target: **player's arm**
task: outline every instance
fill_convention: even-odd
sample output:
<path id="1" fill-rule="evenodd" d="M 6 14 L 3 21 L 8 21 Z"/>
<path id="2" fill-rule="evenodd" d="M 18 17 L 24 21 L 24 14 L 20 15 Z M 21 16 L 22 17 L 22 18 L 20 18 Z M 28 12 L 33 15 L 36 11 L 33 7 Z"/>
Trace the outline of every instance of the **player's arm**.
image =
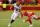
<path id="1" fill-rule="evenodd" d="M 21 17 L 22 19 L 24 15 L 25 17 L 26 12 L 25 11 L 22 15 L 21 13 Z"/>
<path id="2" fill-rule="evenodd" d="M 22 13 L 22 11 L 21 6 L 20 4 L 19 11 L 21 15 Z"/>
<path id="3" fill-rule="evenodd" d="M 10 7 L 11 10 L 13 7 L 13 3 Z"/>
<path id="4" fill-rule="evenodd" d="M 24 14 L 25 15 L 25 11 L 23 14 L 22 13 L 20 18 L 23 18 Z"/>
<path id="5" fill-rule="evenodd" d="M 29 16 L 27 20 L 23 20 L 23 22 L 26 22 L 30 20 L 30 18 Z"/>
<path id="6" fill-rule="evenodd" d="M 23 15 L 25 14 L 21 14 L 20 18 L 23 18 Z"/>

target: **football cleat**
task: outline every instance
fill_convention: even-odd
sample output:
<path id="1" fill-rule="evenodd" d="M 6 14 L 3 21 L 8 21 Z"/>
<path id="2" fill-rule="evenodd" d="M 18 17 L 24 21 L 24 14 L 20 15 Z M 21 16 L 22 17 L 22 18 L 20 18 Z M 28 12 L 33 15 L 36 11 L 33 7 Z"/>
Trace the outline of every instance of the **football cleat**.
<path id="1" fill-rule="evenodd" d="M 31 23 L 29 27 L 33 27 L 33 25 Z"/>
<path id="2" fill-rule="evenodd" d="M 11 23 L 10 24 L 9 22 L 8 27 L 10 27 Z"/>

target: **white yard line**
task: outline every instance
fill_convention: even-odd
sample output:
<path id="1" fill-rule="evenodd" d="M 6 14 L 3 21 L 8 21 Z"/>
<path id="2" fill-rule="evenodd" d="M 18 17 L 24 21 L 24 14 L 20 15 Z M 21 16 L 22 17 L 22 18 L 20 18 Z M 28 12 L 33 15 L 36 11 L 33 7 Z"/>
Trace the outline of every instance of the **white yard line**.
<path id="1" fill-rule="evenodd" d="M 0 19 L 1 20 L 12 20 L 10 19 Z M 40 23 L 40 22 L 37 22 L 33 21 L 33 23 Z"/>
<path id="2" fill-rule="evenodd" d="M 0 19 L 1 20 L 12 20 L 10 19 Z"/>
<path id="3" fill-rule="evenodd" d="M 3 20 L 3 21 L 8 20 L 12 20 L 10 19 L 0 19 L 0 21 Z M 34 21 L 31 23 L 35 23 L 40 24 L 40 22 L 36 22 Z M 29 23 L 29 22 L 28 21 L 28 23 Z"/>

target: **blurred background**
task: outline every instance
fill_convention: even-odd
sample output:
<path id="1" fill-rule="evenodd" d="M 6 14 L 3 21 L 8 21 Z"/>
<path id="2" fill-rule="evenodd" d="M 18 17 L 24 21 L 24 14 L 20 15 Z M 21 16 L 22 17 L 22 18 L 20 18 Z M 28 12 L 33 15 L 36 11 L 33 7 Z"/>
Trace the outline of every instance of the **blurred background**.
<path id="1" fill-rule="evenodd" d="M 0 0 L 0 4 L 6 3 L 7 4 L 12 4 L 13 2 L 13 4 L 18 1 L 23 5 L 32 4 L 37 5 L 39 3 L 40 5 L 40 0 Z"/>
<path id="2" fill-rule="evenodd" d="M 1 12 L 3 10 L 12 10 L 14 9 L 10 9 L 10 6 L 15 3 L 19 1 L 21 3 L 22 9 L 23 10 L 40 10 L 40 0 L 0 0 L 0 8 Z M 4 4 L 4 5 L 3 6 L 3 4 Z"/>

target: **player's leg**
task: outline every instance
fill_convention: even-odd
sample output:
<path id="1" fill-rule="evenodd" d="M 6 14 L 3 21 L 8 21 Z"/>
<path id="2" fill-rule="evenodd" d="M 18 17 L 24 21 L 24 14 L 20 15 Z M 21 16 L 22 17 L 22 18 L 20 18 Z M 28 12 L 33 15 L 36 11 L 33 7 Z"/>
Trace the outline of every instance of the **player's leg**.
<path id="1" fill-rule="evenodd" d="M 29 19 L 30 25 L 29 27 L 33 27 L 32 21 L 30 20 Z"/>
<path id="2" fill-rule="evenodd" d="M 26 21 L 24 22 L 29 21 L 31 25 L 32 23 L 32 21 L 28 19 L 29 20 L 24 20 Z"/>
<path id="3" fill-rule="evenodd" d="M 30 24 L 32 24 L 32 22 L 33 21 L 29 20 Z"/>
<path id="4" fill-rule="evenodd" d="M 34 14 L 34 17 L 37 21 L 38 19 L 39 21 L 40 17 L 37 18 Z"/>
<path id="5" fill-rule="evenodd" d="M 39 16 L 37 19 L 38 21 L 40 18 Z"/>
<path id="6" fill-rule="evenodd" d="M 29 16 L 28 20 L 24 20 L 27 21 L 31 22 L 30 23 L 30 26 L 28 27 L 33 27 L 32 21 L 31 20 Z"/>
<path id="7" fill-rule="evenodd" d="M 22 21 L 24 22 L 29 21 L 30 22 L 30 26 L 28 27 L 33 27 L 32 21 L 29 19 L 25 20 Z"/>
<path id="8" fill-rule="evenodd" d="M 13 17 L 16 15 L 13 14 L 11 18 L 12 21 L 10 23 L 12 24 L 13 23 L 15 18 Z"/>
<path id="9" fill-rule="evenodd" d="M 13 19 L 8 25 L 8 27 L 15 21 Z"/>
<path id="10" fill-rule="evenodd" d="M 8 25 L 8 27 L 14 22 L 13 17 L 14 19 L 14 14 L 12 14 L 11 19 L 12 20 Z"/>
<path id="11" fill-rule="evenodd" d="M 18 15 L 19 14 L 14 14 L 14 16 L 12 16 L 12 21 L 10 23 L 12 24 Z"/>
<path id="12" fill-rule="evenodd" d="M 17 16 L 16 14 L 13 14 L 11 18 L 12 20 L 8 25 L 8 27 L 14 22 Z"/>

